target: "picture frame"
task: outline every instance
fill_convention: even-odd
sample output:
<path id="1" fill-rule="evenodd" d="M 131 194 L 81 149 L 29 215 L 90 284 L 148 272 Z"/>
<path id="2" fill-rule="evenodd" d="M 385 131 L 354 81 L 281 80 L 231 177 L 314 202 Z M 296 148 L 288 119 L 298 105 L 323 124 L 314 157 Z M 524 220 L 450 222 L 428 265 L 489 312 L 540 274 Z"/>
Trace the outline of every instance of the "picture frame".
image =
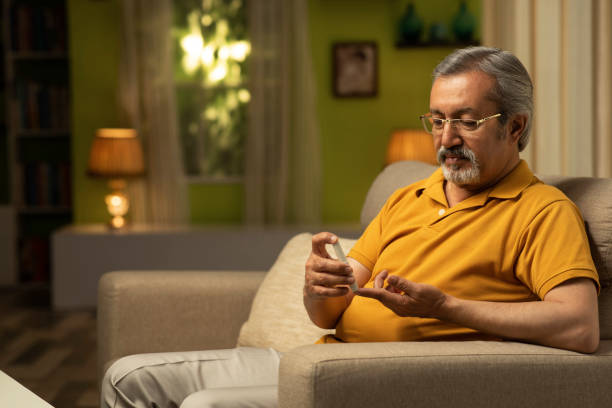
<path id="1" fill-rule="evenodd" d="M 333 71 L 333 92 L 336 97 L 344 98 L 347 97 L 373 97 L 377 96 L 378 88 L 378 52 L 377 43 L 370 41 L 361 41 L 359 42 L 342 42 L 334 43 L 332 49 Z"/>

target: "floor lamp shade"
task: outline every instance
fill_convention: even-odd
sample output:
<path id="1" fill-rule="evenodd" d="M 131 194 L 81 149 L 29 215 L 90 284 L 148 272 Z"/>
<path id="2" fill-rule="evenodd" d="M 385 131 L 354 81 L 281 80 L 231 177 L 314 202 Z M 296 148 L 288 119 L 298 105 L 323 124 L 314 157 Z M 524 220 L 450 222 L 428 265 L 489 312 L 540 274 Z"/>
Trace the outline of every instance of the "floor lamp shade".
<path id="1" fill-rule="evenodd" d="M 409 160 L 425 162 L 436 165 L 437 164 L 436 154 L 433 142 L 432 135 L 422 130 L 402 129 L 393 131 L 388 146 L 385 160 L 385 164 L 387 165 L 397 161 Z"/>

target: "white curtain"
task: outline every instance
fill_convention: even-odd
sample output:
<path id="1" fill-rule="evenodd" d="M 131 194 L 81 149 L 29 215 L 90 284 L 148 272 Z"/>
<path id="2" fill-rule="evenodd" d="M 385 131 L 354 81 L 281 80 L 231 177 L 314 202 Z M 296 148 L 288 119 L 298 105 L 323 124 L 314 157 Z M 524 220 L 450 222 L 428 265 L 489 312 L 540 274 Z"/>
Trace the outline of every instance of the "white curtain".
<path id="1" fill-rule="evenodd" d="M 249 80 L 252 98 L 249 107 L 249 130 L 246 149 L 245 196 L 245 220 L 251 224 L 275 224 L 290 223 L 315 224 L 321 221 L 320 185 L 320 146 L 315 101 L 315 85 L 308 32 L 308 0 L 249 0 L 248 6 L 249 30 L 252 46 Z"/>
<path id="2" fill-rule="evenodd" d="M 172 20 L 172 0 L 122 0 L 122 43 L 119 82 L 120 105 L 123 125 L 137 129 L 143 143 L 145 157 L 146 175 L 143 179 L 129 183 L 132 219 L 136 223 L 169 224 L 179 224 L 189 221 L 186 180 L 183 175 L 179 136 L 177 126 L 175 97 L 173 79 L 173 58 L 170 32 Z"/>
<path id="3" fill-rule="evenodd" d="M 535 117 L 532 138 L 529 146 L 523 155 L 534 171 L 543 174 L 557 174 L 573 176 L 587 176 L 612 177 L 612 31 L 612 8 L 609 0 L 483 0 L 483 41 L 485 45 L 494 46 L 514 52 L 526 66 L 534 82 L 535 92 Z"/>

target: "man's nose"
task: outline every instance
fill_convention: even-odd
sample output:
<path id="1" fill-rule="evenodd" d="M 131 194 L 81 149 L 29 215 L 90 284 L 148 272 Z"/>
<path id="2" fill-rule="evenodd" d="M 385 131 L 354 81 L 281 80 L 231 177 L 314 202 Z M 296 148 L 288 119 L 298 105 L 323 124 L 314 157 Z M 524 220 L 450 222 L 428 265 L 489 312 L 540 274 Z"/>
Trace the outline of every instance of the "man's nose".
<path id="1" fill-rule="evenodd" d="M 459 133 L 455 122 L 445 122 L 440 135 L 441 139 L 441 146 L 448 148 L 461 144 L 462 140 Z"/>

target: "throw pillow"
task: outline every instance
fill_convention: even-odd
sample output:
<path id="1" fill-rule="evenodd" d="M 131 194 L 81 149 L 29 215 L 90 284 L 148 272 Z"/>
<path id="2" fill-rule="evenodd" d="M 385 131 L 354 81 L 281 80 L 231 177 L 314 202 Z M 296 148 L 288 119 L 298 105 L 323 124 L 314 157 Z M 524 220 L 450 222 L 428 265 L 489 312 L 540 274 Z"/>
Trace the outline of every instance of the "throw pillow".
<path id="1" fill-rule="evenodd" d="M 259 288 L 255 296 L 248 320 L 242 326 L 238 340 L 238 346 L 263 347 L 270 347 L 283 352 L 302 345 L 314 344 L 320 337 L 334 331 L 321 329 L 312 323 L 303 304 L 303 291 L 305 268 L 305 263 L 311 251 L 312 245 L 312 234 L 302 233 L 292 238 L 284 247 Z M 340 242 L 346 254 L 352 247 L 356 240 L 340 238 Z M 335 253 L 330 245 L 328 251 L 335 259 Z"/>

